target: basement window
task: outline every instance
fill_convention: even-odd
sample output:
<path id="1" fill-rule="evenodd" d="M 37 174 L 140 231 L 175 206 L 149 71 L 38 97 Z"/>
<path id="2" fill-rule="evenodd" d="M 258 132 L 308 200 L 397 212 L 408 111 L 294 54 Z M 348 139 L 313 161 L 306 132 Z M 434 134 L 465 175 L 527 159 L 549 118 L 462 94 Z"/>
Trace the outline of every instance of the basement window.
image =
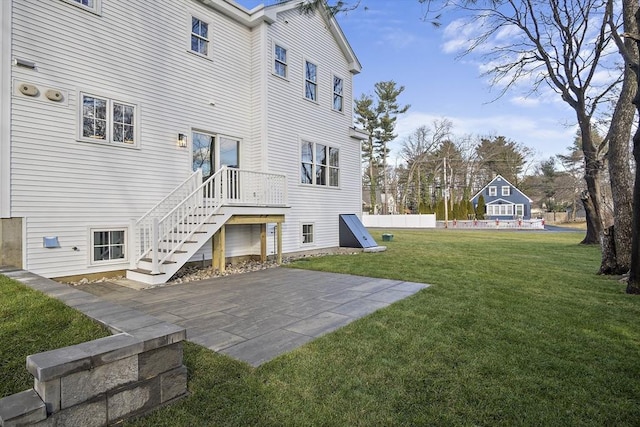
<path id="1" fill-rule="evenodd" d="M 103 230 L 91 230 L 92 263 L 99 263 L 111 261 L 122 260 L 126 259 L 126 233 L 124 229 L 107 229 Z"/>
<path id="2" fill-rule="evenodd" d="M 314 241 L 314 228 L 313 224 L 302 224 L 302 244 L 312 244 Z"/>

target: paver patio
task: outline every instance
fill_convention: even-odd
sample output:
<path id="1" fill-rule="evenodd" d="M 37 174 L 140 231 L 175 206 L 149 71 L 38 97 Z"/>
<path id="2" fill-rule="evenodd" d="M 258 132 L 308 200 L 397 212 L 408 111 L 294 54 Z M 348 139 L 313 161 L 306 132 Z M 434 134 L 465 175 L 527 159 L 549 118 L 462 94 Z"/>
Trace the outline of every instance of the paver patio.
<path id="1" fill-rule="evenodd" d="M 257 366 L 337 328 L 430 286 L 426 284 L 287 268 L 271 268 L 265 270 L 143 290 L 135 290 L 110 282 L 93 283 L 79 286 L 77 288 L 111 302 L 145 313 L 161 320 L 187 328 L 187 340 Z"/>

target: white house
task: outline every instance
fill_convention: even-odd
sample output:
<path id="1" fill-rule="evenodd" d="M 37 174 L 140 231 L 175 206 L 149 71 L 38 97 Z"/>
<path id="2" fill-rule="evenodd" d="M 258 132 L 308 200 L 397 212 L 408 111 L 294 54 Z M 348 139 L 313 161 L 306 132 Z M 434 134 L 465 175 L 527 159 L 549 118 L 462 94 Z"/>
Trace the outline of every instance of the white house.
<path id="1" fill-rule="evenodd" d="M 352 128 L 352 76 L 360 71 L 360 64 L 335 20 L 320 9 L 304 14 L 296 1 L 248 10 L 230 0 L 177 0 L 156 2 L 121 0 L 10 0 L 0 2 L 2 24 L 0 39 L 0 264 L 16 265 L 47 277 L 65 277 L 126 270 L 129 277 L 151 283 L 165 282 L 185 261 L 209 259 L 222 268 L 225 258 L 298 252 L 338 246 L 339 214 L 361 214 L 360 173 L 360 138 Z"/>

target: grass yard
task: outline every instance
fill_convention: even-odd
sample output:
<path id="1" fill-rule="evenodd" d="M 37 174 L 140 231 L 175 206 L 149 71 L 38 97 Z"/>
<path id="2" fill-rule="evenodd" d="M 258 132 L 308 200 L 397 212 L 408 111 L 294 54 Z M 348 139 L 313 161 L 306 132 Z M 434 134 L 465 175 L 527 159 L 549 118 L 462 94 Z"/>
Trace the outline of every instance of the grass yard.
<path id="1" fill-rule="evenodd" d="M 631 426 L 640 424 L 640 297 L 624 295 L 625 284 L 596 275 L 600 257 L 598 248 L 579 246 L 582 233 L 516 232 L 493 232 L 442 230 L 413 231 L 391 230 L 395 237 L 385 253 L 329 256 L 303 259 L 291 265 L 295 267 L 429 283 L 434 286 L 255 369 L 192 344 L 185 345 L 185 363 L 189 370 L 189 398 L 128 424 L 136 426 L 187 426 L 220 425 L 255 426 L 320 425 L 327 426 L 504 425 L 558 426 L 575 425 L 602 425 Z M 373 230 L 374 237 L 381 240 L 382 230 Z"/>
<path id="2" fill-rule="evenodd" d="M 33 387 L 33 377 L 26 371 L 26 359 L 28 355 L 76 344 L 110 335 L 109 331 L 77 311 L 56 300 L 46 296 L 0 274 L 0 398 Z"/>

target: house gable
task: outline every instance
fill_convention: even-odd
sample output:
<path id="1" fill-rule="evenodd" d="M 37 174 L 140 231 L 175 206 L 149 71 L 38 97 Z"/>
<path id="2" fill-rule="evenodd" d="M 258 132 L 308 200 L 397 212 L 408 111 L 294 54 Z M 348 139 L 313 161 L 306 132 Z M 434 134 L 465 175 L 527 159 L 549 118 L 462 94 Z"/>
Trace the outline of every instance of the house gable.
<path id="1" fill-rule="evenodd" d="M 513 203 L 517 200 L 524 200 L 518 202 L 521 203 L 532 203 L 532 200 L 516 187 L 503 177 L 498 175 L 487 184 L 470 199 L 472 203 L 477 204 L 478 199 L 481 194 L 484 195 L 486 204 L 490 203 L 488 199 L 488 188 L 494 186 L 499 189 L 504 186 L 509 186 L 511 189 L 511 193 L 508 197 L 509 203 Z M 490 197 L 500 198 L 504 197 L 499 190 L 496 195 Z M 493 198 L 489 200 L 497 200 Z"/>

